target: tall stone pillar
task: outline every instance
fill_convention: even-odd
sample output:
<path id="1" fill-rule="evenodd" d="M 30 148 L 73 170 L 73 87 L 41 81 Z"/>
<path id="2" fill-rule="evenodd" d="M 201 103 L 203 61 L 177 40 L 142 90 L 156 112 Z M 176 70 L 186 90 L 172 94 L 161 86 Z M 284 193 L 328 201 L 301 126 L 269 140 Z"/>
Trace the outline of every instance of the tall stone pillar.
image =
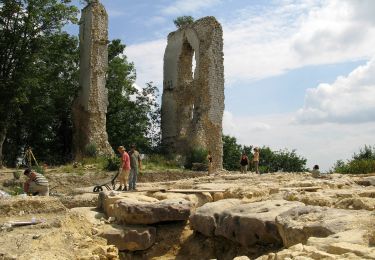
<path id="1" fill-rule="evenodd" d="M 106 130 L 106 117 L 108 102 L 108 91 L 105 86 L 106 84 L 106 74 L 108 66 L 108 17 L 105 8 L 98 0 L 93 0 L 82 11 L 79 36 L 80 40 L 80 78 L 79 76 L 80 89 L 78 96 L 74 102 L 73 107 L 74 134 L 73 138 L 74 154 L 76 159 L 81 159 L 84 155 L 86 146 L 90 144 L 95 144 L 98 155 L 113 155 L 113 150 L 108 141 L 108 136 Z"/>
<path id="2" fill-rule="evenodd" d="M 193 149 L 198 147 L 210 150 L 213 158 L 213 169 L 221 169 L 223 152 L 222 135 L 222 121 L 224 109 L 224 86 L 223 41 L 222 27 L 214 17 L 205 17 L 191 24 L 187 25 L 168 35 L 168 41 L 164 56 L 164 79 L 163 86 L 161 123 L 162 133 L 162 142 L 164 147 L 177 154 L 186 155 Z M 195 67 L 193 72 L 193 60 L 195 56 Z"/>

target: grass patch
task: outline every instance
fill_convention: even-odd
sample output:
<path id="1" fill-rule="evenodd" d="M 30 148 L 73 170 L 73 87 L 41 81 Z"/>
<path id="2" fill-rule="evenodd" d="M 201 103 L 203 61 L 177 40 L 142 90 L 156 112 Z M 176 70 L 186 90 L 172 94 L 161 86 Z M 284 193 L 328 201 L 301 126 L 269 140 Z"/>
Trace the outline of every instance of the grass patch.
<path id="1" fill-rule="evenodd" d="M 142 161 L 142 170 L 159 171 L 172 170 L 170 169 L 179 170 L 183 171 L 183 167 L 180 158 L 175 158 L 169 159 L 162 155 L 158 154 L 153 154 L 149 155 L 146 155 L 144 159 Z"/>

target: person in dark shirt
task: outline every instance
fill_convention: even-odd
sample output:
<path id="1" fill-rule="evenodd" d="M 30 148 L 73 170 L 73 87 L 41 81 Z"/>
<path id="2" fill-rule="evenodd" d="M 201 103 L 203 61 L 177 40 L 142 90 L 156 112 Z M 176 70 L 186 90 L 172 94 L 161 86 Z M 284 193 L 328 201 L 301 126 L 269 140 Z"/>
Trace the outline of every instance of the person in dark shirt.
<path id="1" fill-rule="evenodd" d="M 240 160 L 241 173 L 245 173 L 245 174 L 247 173 L 247 169 L 249 162 L 248 156 L 245 154 L 247 153 L 243 153 Z"/>

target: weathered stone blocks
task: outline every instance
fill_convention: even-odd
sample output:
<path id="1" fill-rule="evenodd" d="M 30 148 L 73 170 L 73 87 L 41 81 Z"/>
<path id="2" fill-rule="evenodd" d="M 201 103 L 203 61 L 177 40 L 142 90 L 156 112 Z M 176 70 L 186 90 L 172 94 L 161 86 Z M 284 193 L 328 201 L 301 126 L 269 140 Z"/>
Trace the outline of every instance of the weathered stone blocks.
<path id="1" fill-rule="evenodd" d="M 290 202 L 283 200 L 273 200 L 261 202 L 249 203 L 244 203 L 240 200 L 233 199 L 229 200 L 222 200 L 212 203 L 208 203 L 197 209 L 196 213 L 190 217 L 190 224 L 193 229 L 207 236 L 221 236 L 239 243 L 244 246 L 251 246 L 255 244 L 274 244 L 272 245 L 282 244 L 282 240 L 278 232 L 275 220 L 276 216 L 292 208 L 305 205 L 299 202 Z"/>
<path id="2" fill-rule="evenodd" d="M 98 1 L 91 1 L 82 11 L 80 26 L 80 90 L 78 95 L 73 104 L 73 113 L 74 131 L 73 140 L 75 159 L 81 159 L 85 154 L 85 149 L 88 144 L 95 145 L 99 155 L 113 155 L 113 151 L 109 143 L 106 128 L 106 117 L 108 102 L 108 91 L 105 86 L 106 84 L 106 75 L 108 64 L 108 17 L 104 6 Z"/>
<path id="3" fill-rule="evenodd" d="M 108 217 L 114 217 L 118 223 L 129 224 L 152 224 L 170 221 L 184 221 L 189 218 L 193 205 L 191 202 L 181 198 L 168 199 L 160 200 L 140 194 L 128 193 L 121 194 L 101 192 L 99 195 L 98 203 L 98 207 L 104 211 Z"/>
<path id="4" fill-rule="evenodd" d="M 151 247 L 155 243 L 156 233 L 156 227 L 124 227 L 116 225 L 108 226 L 98 235 L 106 239 L 107 239 L 107 243 L 111 245 L 115 245 L 120 251 L 125 250 L 134 251 L 141 250 L 145 250 Z"/>
<path id="5" fill-rule="evenodd" d="M 350 210 L 338 209 L 314 206 L 304 206 L 302 207 L 296 207 L 285 212 L 276 217 L 276 224 L 283 241 L 284 246 L 288 247 L 300 243 L 306 244 L 307 240 L 311 237 L 325 237 L 342 232 L 355 229 L 371 229 L 375 228 L 375 217 L 370 211 L 360 210 Z"/>
<path id="6" fill-rule="evenodd" d="M 218 217 L 226 210 L 244 203 L 243 201 L 236 199 L 227 199 L 225 200 L 220 200 L 212 203 L 208 203 L 198 208 L 195 213 L 191 215 L 189 220 L 191 228 L 207 236 L 214 236 L 217 225 Z"/>
<path id="7" fill-rule="evenodd" d="M 205 17 L 191 24 L 187 25 L 168 35 L 168 42 L 164 56 L 164 77 L 161 115 L 162 143 L 169 150 L 185 156 L 194 148 L 199 147 L 210 150 L 213 158 L 213 169 L 222 169 L 222 122 L 224 107 L 224 77 L 223 54 L 223 39 L 221 26 L 214 17 Z M 195 57 L 195 69 L 193 72 L 193 57 Z"/>
<path id="8" fill-rule="evenodd" d="M 191 204 L 187 201 L 183 199 L 164 200 L 154 203 L 141 202 L 137 202 L 125 199 L 117 201 L 114 205 L 114 216 L 119 223 L 132 224 L 153 224 L 162 222 L 173 221 L 184 221 L 188 219 L 190 214 Z"/>

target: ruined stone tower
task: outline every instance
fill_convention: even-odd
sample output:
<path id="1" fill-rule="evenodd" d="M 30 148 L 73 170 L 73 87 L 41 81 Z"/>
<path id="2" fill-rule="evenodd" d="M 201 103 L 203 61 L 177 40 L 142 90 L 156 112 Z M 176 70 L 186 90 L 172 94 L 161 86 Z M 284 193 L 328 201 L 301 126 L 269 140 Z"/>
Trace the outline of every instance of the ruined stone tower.
<path id="1" fill-rule="evenodd" d="M 163 85 L 161 125 L 162 131 L 162 144 L 169 150 L 178 154 L 187 155 L 194 147 L 201 147 L 211 151 L 214 169 L 221 169 L 223 152 L 222 141 L 222 122 L 224 107 L 224 80 L 222 28 L 214 17 L 205 17 L 191 24 L 187 25 L 168 35 L 168 42 L 164 56 L 164 80 Z M 193 57 L 195 57 L 195 69 L 193 73 Z"/>
<path id="2" fill-rule="evenodd" d="M 105 78 L 108 65 L 108 17 L 104 6 L 96 0 L 93 0 L 83 9 L 80 24 L 80 31 L 79 35 L 80 41 L 80 75 L 79 79 L 80 85 L 80 90 L 78 96 L 74 102 L 73 107 L 74 132 L 73 141 L 75 158 L 80 159 L 84 156 L 85 148 L 88 144 L 95 144 L 99 155 L 113 154 L 113 151 L 109 143 L 106 128 L 106 117 L 108 101 L 108 90 L 105 88 L 106 82 Z"/>

